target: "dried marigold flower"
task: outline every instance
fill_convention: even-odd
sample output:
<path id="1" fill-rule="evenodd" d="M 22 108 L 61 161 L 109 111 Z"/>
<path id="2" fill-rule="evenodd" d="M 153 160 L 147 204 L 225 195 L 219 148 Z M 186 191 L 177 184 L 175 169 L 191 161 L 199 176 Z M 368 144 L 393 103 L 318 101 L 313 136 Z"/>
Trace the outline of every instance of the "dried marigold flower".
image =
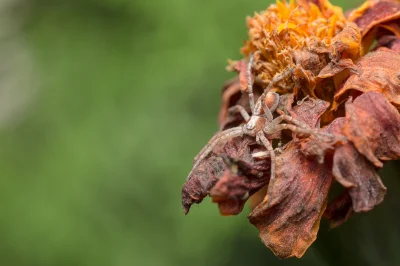
<path id="1" fill-rule="evenodd" d="M 217 204 L 222 215 L 236 215 L 242 211 L 246 201 L 250 198 L 252 211 L 248 220 L 259 229 L 262 242 L 279 258 L 301 257 L 317 237 L 320 221 L 323 216 L 330 221 L 332 228 L 338 226 L 357 213 L 371 210 L 383 201 L 387 190 L 376 171 L 387 161 L 400 159 L 400 34 L 400 3 L 394 0 L 369 1 L 344 16 L 341 9 L 332 5 L 326 0 L 299 0 L 288 3 L 277 1 L 276 5 L 271 5 L 267 10 L 247 19 L 249 38 L 241 52 L 248 58 L 237 61 L 231 61 L 228 69 L 238 71 L 238 77 L 228 82 L 223 90 L 221 108 L 219 116 L 220 132 L 214 136 L 195 158 L 194 165 L 182 190 L 182 203 L 186 214 L 192 204 L 199 203 L 208 195 Z M 338 182 L 343 188 L 342 194 L 328 203 L 328 196 L 332 182 Z"/>

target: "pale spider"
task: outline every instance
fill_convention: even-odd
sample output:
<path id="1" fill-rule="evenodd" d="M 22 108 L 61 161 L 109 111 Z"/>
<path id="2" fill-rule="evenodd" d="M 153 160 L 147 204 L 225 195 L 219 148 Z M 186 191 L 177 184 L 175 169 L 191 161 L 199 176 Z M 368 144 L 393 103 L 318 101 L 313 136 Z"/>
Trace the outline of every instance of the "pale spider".
<path id="1" fill-rule="evenodd" d="M 332 137 L 331 135 L 317 132 L 304 123 L 295 119 L 288 115 L 281 113 L 281 115 L 274 119 L 272 114 L 278 106 L 279 100 L 279 94 L 273 92 L 269 92 L 273 85 L 292 74 L 294 68 L 290 68 L 281 74 L 274 77 L 270 82 L 260 97 L 255 104 L 254 99 L 251 77 L 251 71 L 254 58 L 251 54 L 249 61 L 247 70 L 248 86 L 247 90 L 248 94 L 251 111 L 251 117 L 246 111 L 243 106 L 237 105 L 230 108 L 229 112 L 240 112 L 246 124 L 225 130 L 216 134 L 199 153 L 194 159 L 194 164 L 192 169 L 188 176 L 188 179 L 198 166 L 213 150 L 217 144 L 228 141 L 233 138 L 245 135 L 256 137 L 257 143 L 264 146 L 266 149 L 271 161 L 270 176 L 270 180 L 273 181 L 275 177 L 275 164 L 276 162 L 275 153 L 272 145 L 265 135 L 270 135 L 282 130 L 288 129 L 294 132 L 316 136 L 318 139 L 322 136 L 328 137 Z M 273 97 L 275 100 L 271 107 L 266 106 L 265 99 L 267 96 Z M 293 124 L 280 124 L 283 121 Z"/>

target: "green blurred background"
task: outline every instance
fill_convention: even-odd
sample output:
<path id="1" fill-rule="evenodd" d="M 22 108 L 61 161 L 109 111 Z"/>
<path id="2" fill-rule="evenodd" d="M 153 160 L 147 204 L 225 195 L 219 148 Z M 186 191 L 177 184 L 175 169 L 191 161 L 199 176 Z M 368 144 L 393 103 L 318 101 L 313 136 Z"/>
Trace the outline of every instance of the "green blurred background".
<path id="1" fill-rule="evenodd" d="M 216 122 L 222 84 L 234 75 L 225 71 L 228 58 L 240 58 L 239 49 L 247 36 L 245 17 L 266 8 L 270 2 L 263 0 L 198 1 L 172 0 L 151 1 L 117 0 L 1 0 L 0 5 L 0 166 L 2 174 L 0 189 L 0 266 L 70 266 L 187 265 L 232 266 L 255 265 L 400 265 L 400 195 L 399 162 L 388 164 L 381 173 L 388 190 L 385 202 L 370 213 L 358 215 L 339 228 L 330 231 L 324 220 L 317 240 L 302 259 L 279 260 L 260 242 L 257 231 L 246 219 L 247 209 L 237 217 L 221 217 L 216 206 L 207 199 L 202 205 L 193 207 L 189 216 L 184 216 L 180 203 L 181 188 L 191 167 L 193 157 L 218 128 Z M 358 6 L 359 1 L 332 1 L 346 8 Z"/>

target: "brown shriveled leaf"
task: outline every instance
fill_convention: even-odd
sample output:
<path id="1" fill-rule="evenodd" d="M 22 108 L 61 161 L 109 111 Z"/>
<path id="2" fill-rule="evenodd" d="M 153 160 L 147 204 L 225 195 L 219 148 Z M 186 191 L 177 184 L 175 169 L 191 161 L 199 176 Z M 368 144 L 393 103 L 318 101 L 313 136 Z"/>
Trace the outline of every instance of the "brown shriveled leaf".
<path id="1" fill-rule="evenodd" d="M 333 228 L 340 226 L 342 224 L 347 221 L 354 212 L 352 205 L 352 200 L 351 198 L 348 189 L 341 194 L 341 195 L 337 197 L 329 203 L 324 213 L 324 218 L 328 219 L 330 223 L 330 227 Z"/>
<path id="2" fill-rule="evenodd" d="M 379 160 L 394 160 L 400 158 L 400 115 L 396 108 L 390 104 L 383 94 L 374 91 L 370 91 L 363 94 L 357 98 L 352 102 L 350 101 L 346 102 L 346 123 L 343 129 L 344 133 L 354 144 L 358 151 L 362 154 L 377 167 L 382 167 L 383 163 Z"/>
<path id="3" fill-rule="evenodd" d="M 199 203 L 209 194 L 210 190 L 218 181 L 226 169 L 227 169 L 226 164 L 222 158 L 217 155 L 220 154 L 225 154 L 233 158 L 247 160 L 251 157 L 249 144 L 253 142 L 253 140 L 247 137 L 243 138 L 237 137 L 227 142 L 222 148 L 216 147 L 213 152 L 202 162 L 199 165 L 188 178 L 182 189 L 182 204 L 185 214 L 187 214 L 192 204 Z"/>
<path id="4" fill-rule="evenodd" d="M 299 150 L 298 145 L 290 145 L 281 155 L 277 157 L 277 167 L 276 178 L 270 183 L 266 200 L 257 206 L 249 216 L 250 222 L 258 228 L 260 232 L 260 236 L 264 244 L 272 250 L 275 255 L 281 258 L 295 257 L 301 257 L 316 238 L 322 214 L 325 210 L 328 192 L 331 185 L 332 177 L 330 165 L 326 164 L 321 165 L 312 160 L 308 160 Z"/>
<path id="5" fill-rule="evenodd" d="M 383 23 L 400 18 L 400 2 L 393 0 L 380 0 L 376 1 L 366 1 L 363 5 L 356 9 L 349 15 L 348 20 L 356 23 L 361 30 L 362 37 L 366 36 L 371 29 L 376 26 Z"/>
<path id="6" fill-rule="evenodd" d="M 225 161 L 229 167 L 225 171 L 223 175 L 211 190 L 210 193 L 212 200 L 218 204 L 221 215 L 238 215 L 243 209 L 244 205 L 248 198 L 263 187 L 269 182 L 270 171 L 270 163 L 264 160 L 258 161 L 251 160 L 250 163 L 240 160 L 236 160 L 225 156 Z"/>
<path id="7" fill-rule="evenodd" d="M 355 148 L 352 143 L 348 143 L 337 148 L 334 155 L 333 168 L 333 174 L 335 178 L 340 184 L 349 189 L 349 193 L 352 200 L 352 207 L 355 212 L 365 212 L 371 210 L 375 206 L 382 202 L 386 193 L 386 189 L 377 173 L 376 173 L 374 165 L 370 162 L 361 154 Z"/>
<path id="8" fill-rule="evenodd" d="M 345 82 L 340 90 L 336 94 L 334 98 L 336 102 L 341 102 L 345 95 L 352 90 L 361 91 L 359 92 L 375 91 L 382 92 L 390 102 L 400 107 L 400 54 L 386 48 L 381 48 L 376 51 L 369 53 L 360 60 L 357 64 L 357 68 L 361 74 L 352 74 Z"/>

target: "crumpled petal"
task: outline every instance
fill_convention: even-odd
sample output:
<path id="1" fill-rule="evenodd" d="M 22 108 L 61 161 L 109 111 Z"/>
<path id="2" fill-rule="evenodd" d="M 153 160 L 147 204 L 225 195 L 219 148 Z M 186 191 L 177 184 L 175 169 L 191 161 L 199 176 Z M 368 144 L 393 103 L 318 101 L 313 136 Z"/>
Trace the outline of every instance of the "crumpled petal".
<path id="1" fill-rule="evenodd" d="M 211 190 L 210 193 L 212 200 L 218 204 L 221 215 L 238 215 L 243 209 L 244 205 L 248 198 L 267 184 L 268 184 L 270 175 L 270 162 L 267 163 L 265 160 L 256 161 L 252 159 L 250 163 L 242 160 L 237 160 L 226 156 L 225 161 L 229 167 L 225 171 L 223 175 Z"/>
<path id="2" fill-rule="evenodd" d="M 361 92 L 374 91 L 382 92 L 390 102 L 400 106 L 400 54 L 394 51 L 384 48 L 380 48 L 379 50 L 372 52 L 361 58 L 357 65 L 358 71 L 362 74 L 352 74 L 346 81 L 341 89 L 335 94 L 335 101 L 339 103 L 349 90 L 356 90 Z"/>
<path id="3" fill-rule="evenodd" d="M 361 30 L 362 36 L 363 38 L 373 27 L 386 22 L 400 18 L 400 3 L 395 0 L 382 0 L 380 1 L 366 1 L 363 5 L 356 9 L 349 15 L 348 20 L 356 23 Z"/>
<path id="4" fill-rule="evenodd" d="M 223 125 L 227 119 L 229 106 L 230 107 L 236 103 L 241 96 L 241 89 L 239 79 L 238 77 L 232 79 L 225 83 L 222 90 L 222 98 L 221 105 L 219 113 L 218 120 L 219 125 Z M 233 100 L 234 101 L 236 102 L 232 104 Z"/>
<path id="5" fill-rule="evenodd" d="M 332 171 L 335 178 L 340 184 L 349 189 L 349 193 L 352 200 L 352 207 L 355 212 L 365 212 L 371 210 L 375 206 L 382 202 L 386 193 L 386 189 L 376 171 L 374 165 L 370 162 L 361 154 L 355 148 L 352 143 L 348 143 L 345 145 L 339 146 L 335 151 Z"/>
<path id="6" fill-rule="evenodd" d="M 351 59 L 341 59 L 336 63 L 331 63 L 327 65 L 324 69 L 322 69 L 318 76 L 318 78 L 325 78 L 332 77 L 338 74 L 344 70 L 347 69 L 351 70 L 356 73 L 358 72 L 356 66 Z"/>
<path id="7" fill-rule="evenodd" d="M 330 142 L 325 142 L 318 139 L 312 138 L 305 142 L 301 142 L 301 150 L 303 154 L 309 157 L 316 157 L 319 163 L 324 163 L 326 155 L 328 151 L 333 151 L 337 143 L 340 144 L 343 142 L 343 135 L 342 129 L 345 123 L 346 119 L 343 117 L 339 117 L 326 126 L 320 130 L 321 133 L 330 134 L 337 137 L 336 142 L 334 140 Z"/>
<path id="8" fill-rule="evenodd" d="M 368 52 L 376 37 L 379 33 L 380 29 L 392 21 L 400 18 L 400 3 L 395 0 L 378 0 L 376 1 L 367 1 L 357 9 L 356 9 L 349 15 L 348 20 L 356 23 L 361 30 L 362 37 L 361 56 Z M 390 27 L 389 30 L 393 30 Z"/>
<path id="9" fill-rule="evenodd" d="M 334 61 L 338 61 L 338 59 L 346 58 L 354 60 L 358 58 L 360 54 L 361 36 L 360 30 L 358 26 L 354 23 L 348 22 L 343 30 L 332 39 L 332 49 L 331 56 Z"/>
<path id="10" fill-rule="evenodd" d="M 212 153 L 204 160 L 197 167 L 188 178 L 182 189 L 182 204 L 185 214 L 187 214 L 192 204 L 201 202 L 205 197 L 209 195 L 210 189 L 215 186 L 215 185 L 221 177 L 227 168 L 225 161 L 217 154 L 225 154 L 230 157 L 239 160 L 249 160 L 251 157 L 249 144 L 255 141 L 247 137 L 244 138 L 236 137 L 226 143 L 220 150 L 216 147 Z"/>
<path id="11" fill-rule="evenodd" d="M 375 48 L 379 49 L 381 47 L 385 47 L 398 53 L 400 53 L 400 37 L 391 35 L 384 35 L 386 36 L 382 36 L 378 41 L 377 47 Z"/>
<path id="12" fill-rule="evenodd" d="M 247 91 L 248 85 L 248 72 L 247 74 L 248 68 L 248 64 L 247 60 L 241 60 L 237 61 L 230 61 L 230 65 L 226 69 L 230 71 L 234 70 L 238 72 L 239 74 L 240 88 L 242 92 L 243 92 Z M 254 81 L 254 76 L 253 77 L 252 75 L 251 80 Z"/>
<path id="13" fill-rule="evenodd" d="M 260 236 L 264 244 L 272 250 L 275 255 L 281 258 L 295 257 L 301 257 L 316 238 L 319 227 L 320 220 L 326 206 L 327 197 L 332 179 L 331 168 L 326 164 L 321 165 L 313 160 L 309 160 L 301 153 L 295 144 L 285 150 L 281 155 L 277 157 L 277 170 L 275 180 L 270 183 L 266 200 L 257 206 L 249 216 L 250 222 L 258 228 L 260 232 Z"/>
<path id="14" fill-rule="evenodd" d="M 312 128 L 319 128 L 320 126 L 320 118 L 322 114 L 326 111 L 329 106 L 329 102 L 324 101 L 319 99 L 307 99 L 293 107 L 293 111 L 291 113 L 292 117 L 293 117 L 304 122 L 309 126 Z"/>
<path id="15" fill-rule="evenodd" d="M 346 104 L 346 123 L 343 129 L 344 133 L 354 144 L 358 151 L 362 154 L 377 167 L 382 167 L 383 163 L 379 160 L 394 160 L 400 158 L 400 115 L 396 108 L 390 104 L 383 94 L 374 91 L 370 91 L 363 94 L 354 100 L 354 102 L 348 101 Z"/>
<path id="16" fill-rule="evenodd" d="M 226 166 L 222 158 L 213 155 L 201 162 L 199 166 L 193 172 L 184 185 L 182 189 L 182 204 L 185 214 L 189 212 L 191 205 L 195 203 L 199 204 L 208 194 L 210 190 L 217 182 L 224 171 Z"/>
<path id="17" fill-rule="evenodd" d="M 328 219 L 330 224 L 330 227 L 333 228 L 340 226 L 342 224 L 347 221 L 354 212 L 352 205 L 352 200 L 351 198 L 348 190 L 345 190 L 342 194 L 337 197 L 330 202 L 329 203 L 324 213 L 324 218 Z"/>

